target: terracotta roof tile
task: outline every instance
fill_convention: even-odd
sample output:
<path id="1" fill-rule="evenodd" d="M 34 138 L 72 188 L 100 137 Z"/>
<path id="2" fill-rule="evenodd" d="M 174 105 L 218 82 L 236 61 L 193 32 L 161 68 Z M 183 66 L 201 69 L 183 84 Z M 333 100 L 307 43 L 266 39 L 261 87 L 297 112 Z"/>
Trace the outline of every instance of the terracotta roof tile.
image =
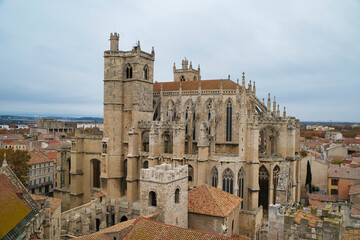
<path id="1" fill-rule="evenodd" d="M 223 191 L 205 184 L 189 192 L 188 197 L 188 211 L 194 213 L 198 213 L 207 215 L 224 217 L 231 213 L 242 201 L 242 199 L 232 194 Z"/>
<path id="2" fill-rule="evenodd" d="M 178 91 L 179 89 L 180 83 L 183 91 L 194 90 L 198 90 L 199 86 L 199 81 L 185 81 L 183 82 L 158 82 L 153 85 L 153 91 L 155 92 L 159 92 L 161 88 L 161 84 L 162 85 L 163 91 Z M 201 80 L 201 89 L 204 90 L 220 89 L 220 85 L 222 80 L 223 89 L 236 89 L 236 83 L 228 79 L 218 79 L 216 80 Z M 241 86 L 239 86 L 239 89 L 241 89 Z"/>
<path id="3" fill-rule="evenodd" d="M 315 227 L 316 220 L 317 221 L 322 219 L 316 217 L 313 215 L 302 210 L 298 210 L 294 215 L 294 221 L 296 224 L 300 224 L 301 218 L 307 218 L 308 220 L 308 225 L 313 228 Z"/>
<path id="4" fill-rule="evenodd" d="M 7 140 L 24 140 L 24 138 L 22 134 L 0 134 L 0 141 Z"/>
<path id="5" fill-rule="evenodd" d="M 47 155 L 43 153 L 35 151 L 29 153 L 31 157 L 30 161 L 27 163 L 30 165 L 49 162 L 54 162 L 54 160 Z"/>
<path id="6" fill-rule="evenodd" d="M 215 240 L 228 239 L 237 239 L 221 235 L 183 228 L 167 224 L 162 223 L 142 217 L 138 217 L 133 226 L 129 231 L 122 239 L 125 240 L 130 239 L 159 240 L 161 239 L 176 240 L 174 239 L 185 240 L 195 239 L 200 240 L 210 240 L 217 239 Z"/>
<path id="7" fill-rule="evenodd" d="M 360 185 L 351 185 L 350 188 L 349 195 L 353 195 L 360 194 Z"/>
<path id="8" fill-rule="evenodd" d="M 8 232 L 12 230 L 15 226 L 29 214 L 32 210 L 25 200 L 21 199 L 17 194 L 17 190 L 4 174 L 0 174 L 0 238 L 4 237 Z"/>
<path id="9" fill-rule="evenodd" d="M 360 237 L 360 229 L 354 229 L 352 230 L 347 230 L 343 231 L 343 235 L 342 233 L 343 238 L 341 239 L 346 240 L 358 240 L 360 239 L 359 235 Z"/>
<path id="10" fill-rule="evenodd" d="M 95 199 L 96 198 L 99 198 L 104 196 L 106 195 L 102 192 L 98 192 L 94 194 Z"/>
<path id="11" fill-rule="evenodd" d="M 356 168 L 342 167 L 331 165 L 330 165 L 328 169 L 328 177 L 331 178 L 351 179 L 355 180 L 359 180 L 360 178 L 360 169 Z"/>
<path id="12" fill-rule="evenodd" d="M 47 154 L 50 158 L 55 159 L 57 158 L 57 152 L 48 152 Z"/>
<path id="13" fill-rule="evenodd" d="M 92 234 L 79 237 L 78 238 L 74 238 L 74 239 L 79 240 L 112 240 L 109 237 L 104 234 L 100 234 L 96 233 L 94 234 Z"/>
<path id="14" fill-rule="evenodd" d="M 323 194 L 317 193 L 310 193 L 312 194 L 308 194 L 309 199 L 316 201 L 323 202 L 335 202 L 339 199 L 336 196 Z"/>

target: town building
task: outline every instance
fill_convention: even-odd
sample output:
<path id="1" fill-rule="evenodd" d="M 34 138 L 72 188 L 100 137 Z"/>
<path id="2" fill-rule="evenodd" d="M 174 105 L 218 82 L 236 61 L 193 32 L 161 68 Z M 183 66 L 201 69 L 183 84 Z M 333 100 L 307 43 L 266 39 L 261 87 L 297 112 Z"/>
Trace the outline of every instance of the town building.
<path id="1" fill-rule="evenodd" d="M 53 191 L 53 184 L 55 168 L 54 160 L 50 157 L 43 153 L 34 151 L 30 153 L 31 158 L 29 162 L 29 191 L 33 194 L 45 195 Z"/>
<path id="2" fill-rule="evenodd" d="M 337 196 L 340 200 L 349 200 L 350 198 L 349 194 L 350 188 L 350 186 L 360 179 L 360 172 L 358 168 L 343 167 L 335 165 L 330 165 L 328 169 L 328 194 Z"/>
<path id="3" fill-rule="evenodd" d="M 333 141 L 337 141 L 343 138 L 342 134 L 339 132 L 327 132 L 326 131 L 325 138 L 330 139 Z"/>
<path id="4" fill-rule="evenodd" d="M 44 119 L 38 118 L 40 119 L 36 119 L 36 126 L 34 127 L 30 127 L 30 134 L 38 133 L 39 134 L 44 134 L 55 133 L 59 132 L 70 133 L 74 132 L 74 130 L 76 126 L 74 123 L 61 121 L 57 119 Z"/>

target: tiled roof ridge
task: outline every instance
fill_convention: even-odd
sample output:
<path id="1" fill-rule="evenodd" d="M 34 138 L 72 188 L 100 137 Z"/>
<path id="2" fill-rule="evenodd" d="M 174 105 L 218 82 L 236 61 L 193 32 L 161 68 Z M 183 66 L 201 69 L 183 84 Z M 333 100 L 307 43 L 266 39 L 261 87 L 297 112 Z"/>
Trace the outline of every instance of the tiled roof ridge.
<path id="1" fill-rule="evenodd" d="M 185 228 L 174 225 L 169 224 L 156 221 L 145 217 L 140 216 L 134 221 L 133 225 L 129 230 L 121 239 L 125 238 L 127 236 L 140 220 L 143 220 L 163 225 L 168 226 L 179 229 L 194 232 L 198 232 L 206 234 L 209 234 L 221 237 L 221 238 L 236 239 L 238 238 L 229 237 L 227 236 L 214 233 L 206 232 L 204 231 L 187 228 Z"/>
<path id="2" fill-rule="evenodd" d="M 220 210 L 220 212 L 221 212 L 223 216 L 227 216 L 226 215 L 220 206 L 217 200 L 217 199 L 213 194 L 213 192 L 210 185 L 206 184 L 204 184 L 205 186 L 208 190 L 210 194 L 213 198 L 214 199 L 216 204 Z"/>

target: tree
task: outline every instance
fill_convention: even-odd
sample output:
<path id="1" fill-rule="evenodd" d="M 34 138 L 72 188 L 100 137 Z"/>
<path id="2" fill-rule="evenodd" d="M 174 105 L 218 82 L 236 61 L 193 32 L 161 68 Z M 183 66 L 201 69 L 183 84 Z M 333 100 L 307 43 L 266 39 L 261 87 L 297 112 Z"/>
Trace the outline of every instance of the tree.
<path id="1" fill-rule="evenodd" d="M 305 150 L 301 150 L 300 153 L 301 157 L 306 157 L 307 156 L 307 152 Z"/>
<path id="2" fill-rule="evenodd" d="M 307 164 L 307 168 L 306 181 L 306 185 L 308 188 L 310 193 L 312 193 L 311 183 L 312 181 L 312 176 L 310 163 L 308 160 Z"/>
<path id="3" fill-rule="evenodd" d="M 28 163 L 31 157 L 27 151 L 22 151 L 18 150 L 14 151 L 13 149 L 0 149 L 0 162 L 2 166 L 4 153 L 6 153 L 6 158 L 8 165 L 15 174 L 24 185 L 27 186 L 27 181 L 28 177 L 29 167 Z"/>

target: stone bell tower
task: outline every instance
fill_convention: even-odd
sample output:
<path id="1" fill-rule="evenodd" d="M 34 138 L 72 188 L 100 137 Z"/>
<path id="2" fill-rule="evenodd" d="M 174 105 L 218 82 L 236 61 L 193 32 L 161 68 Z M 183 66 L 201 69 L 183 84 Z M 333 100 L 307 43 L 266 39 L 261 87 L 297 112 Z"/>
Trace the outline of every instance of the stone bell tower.
<path id="1" fill-rule="evenodd" d="M 119 34 L 115 33 L 110 33 L 110 50 L 104 52 L 104 129 L 102 145 L 101 172 L 101 191 L 105 193 L 106 198 L 117 198 L 127 195 L 128 201 L 135 201 L 139 196 L 139 169 L 137 168 L 139 159 L 139 149 L 141 138 L 141 132 L 138 127 L 139 120 L 148 121 L 152 121 L 153 109 L 153 77 L 155 53 L 153 48 L 151 54 L 141 50 L 140 41 L 135 45 L 131 51 L 123 51 L 119 50 Z"/>

